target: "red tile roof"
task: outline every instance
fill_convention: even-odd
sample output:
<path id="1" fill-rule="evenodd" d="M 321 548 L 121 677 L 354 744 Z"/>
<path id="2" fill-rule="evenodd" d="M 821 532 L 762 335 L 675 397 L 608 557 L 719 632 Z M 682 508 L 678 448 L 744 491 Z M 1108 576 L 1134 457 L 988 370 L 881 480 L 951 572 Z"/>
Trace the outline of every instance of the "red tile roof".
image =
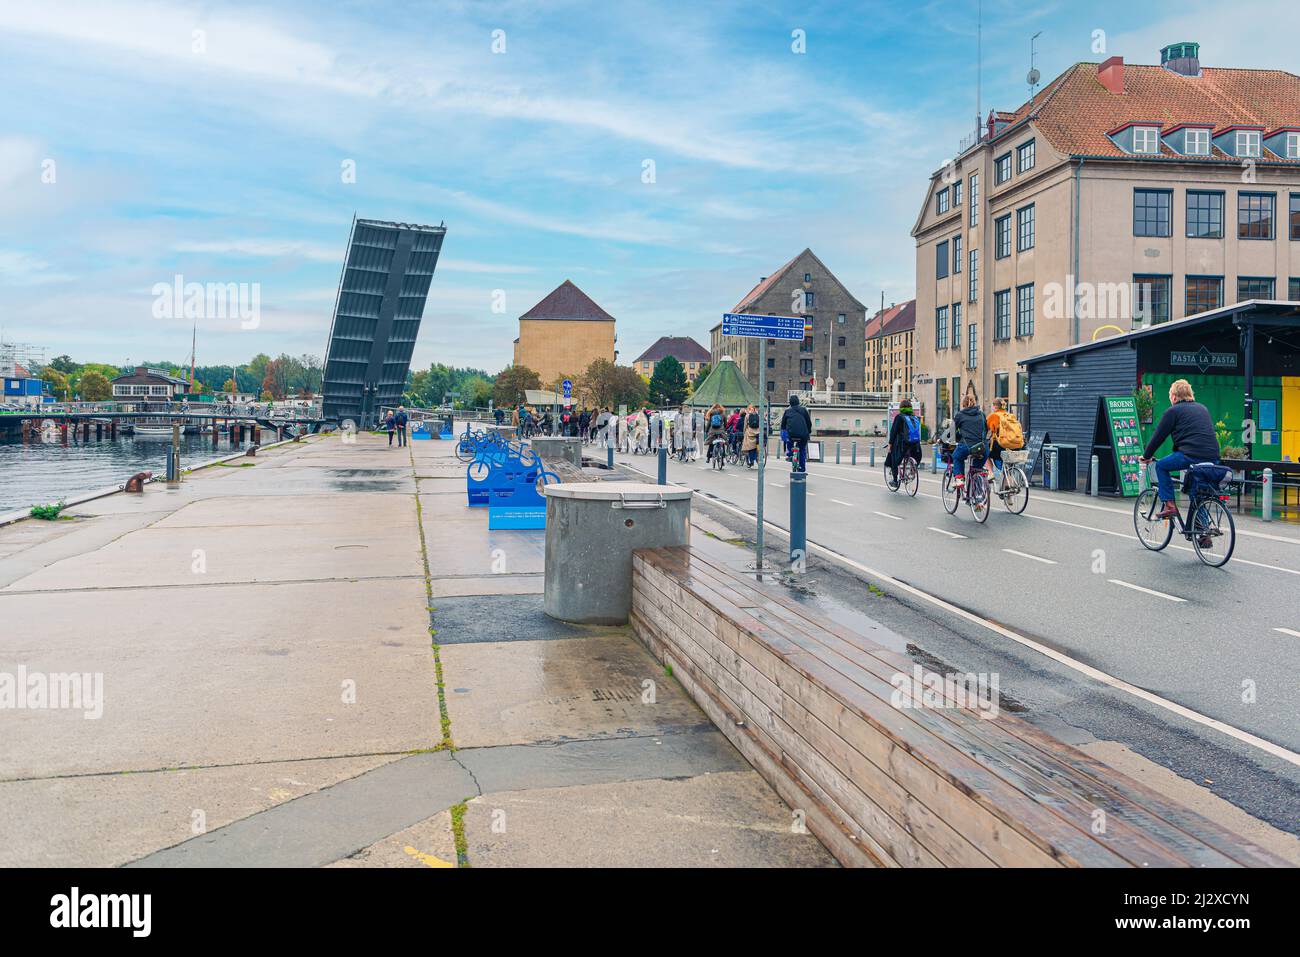
<path id="1" fill-rule="evenodd" d="M 1111 94 L 1097 77 L 1098 63 L 1077 63 L 1050 83 L 1032 102 L 1036 125 L 1056 149 L 1068 155 L 1128 157 L 1105 133 L 1132 121 L 1144 121 L 1170 127 L 1182 124 L 1212 124 L 1216 131 L 1235 125 L 1263 126 L 1270 130 L 1300 123 L 1300 76 L 1277 70 L 1202 67 L 1201 76 L 1186 76 L 1160 66 L 1124 64 L 1124 93 Z M 1011 115 L 1010 127 L 1031 116 L 1031 103 L 1024 104 Z M 1212 158 L 1223 159 L 1223 154 L 1217 152 Z M 1261 162 L 1271 162 L 1267 152 Z"/>
<path id="2" fill-rule="evenodd" d="M 656 362 L 670 355 L 680 362 L 710 362 L 710 353 L 691 337 L 665 337 L 660 338 L 634 361 Z"/>
<path id="3" fill-rule="evenodd" d="M 866 339 L 872 339 L 884 335 L 894 335 L 915 329 L 915 321 L 916 299 L 896 304 L 884 310 L 879 311 L 866 322 Z"/>
<path id="4" fill-rule="evenodd" d="M 566 279 L 563 283 L 520 317 L 520 319 L 590 320 L 615 321 L 613 317 L 597 304 L 570 280 Z"/>
<path id="5" fill-rule="evenodd" d="M 811 250 L 805 249 L 768 276 L 761 280 L 739 301 L 731 311 L 735 313 L 743 313 L 746 308 L 768 291 L 775 282 L 805 253 Z"/>

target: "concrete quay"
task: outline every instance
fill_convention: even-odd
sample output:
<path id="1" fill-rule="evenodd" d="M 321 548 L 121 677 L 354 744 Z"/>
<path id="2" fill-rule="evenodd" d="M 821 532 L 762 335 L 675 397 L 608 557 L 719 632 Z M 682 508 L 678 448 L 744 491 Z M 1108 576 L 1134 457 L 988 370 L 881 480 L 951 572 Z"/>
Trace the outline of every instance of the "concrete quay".
<path id="1" fill-rule="evenodd" d="M 321 436 L 261 451 L 256 459 L 195 471 L 175 491 L 153 484 L 141 495 L 113 495 L 75 506 L 64 521 L 21 521 L 0 531 L 0 672 L 47 685 L 71 674 L 88 676 L 82 707 L 42 707 L 36 697 L 0 710 L 0 866 L 835 866 L 816 838 L 793 827 L 791 812 L 625 628 L 566 626 L 542 614 L 543 532 L 489 532 L 485 510 L 466 507 L 464 473 L 450 442 L 426 441 L 391 449 L 382 435 Z M 700 534 L 730 560 L 745 562 L 744 551 Z"/>

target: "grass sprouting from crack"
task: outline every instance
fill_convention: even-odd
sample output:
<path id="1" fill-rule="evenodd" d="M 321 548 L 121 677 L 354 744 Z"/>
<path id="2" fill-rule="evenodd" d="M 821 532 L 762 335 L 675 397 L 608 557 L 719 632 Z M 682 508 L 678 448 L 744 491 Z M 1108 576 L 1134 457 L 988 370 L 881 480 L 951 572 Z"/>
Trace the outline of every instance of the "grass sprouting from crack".
<path id="1" fill-rule="evenodd" d="M 440 647 L 436 641 L 436 631 L 430 622 L 428 626 L 435 667 L 435 684 L 439 709 L 440 731 L 440 740 L 434 751 L 455 750 L 451 732 L 451 724 L 446 703 L 444 676 L 440 653 Z M 417 489 L 415 496 L 417 520 L 426 591 L 426 614 L 431 616 L 433 609 L 432 586 L 426 539 L 423 526 L 422 503 Z M 413 454 L 408 448 L 413 474 L 416 472 Z"/>
<path id="2" fill-rule="evenodd" d="M 467 808 L 467 799 L 451 807 L 450 812 L 451 824 L 458 867 L 467 868 L 471 866 L 467 856 L 467 841 L 465 833 L 464 819 Z"/>

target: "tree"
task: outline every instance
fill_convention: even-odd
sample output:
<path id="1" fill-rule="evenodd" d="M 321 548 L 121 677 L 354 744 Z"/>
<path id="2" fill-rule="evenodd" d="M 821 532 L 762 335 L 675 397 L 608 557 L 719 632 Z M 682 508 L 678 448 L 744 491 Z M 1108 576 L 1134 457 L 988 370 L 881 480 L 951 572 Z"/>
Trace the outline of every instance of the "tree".
<path id="1" fill-rule="evenodd" d="M 541 389 L 540 375 L 526 366 L 510 365 L 496 376 L 493 392 L 493 397 L 496 405 L 507 408 L 516 406 L 524 400 L 525 389 Z"/>
<path id="2" fill-rule="evenodd" d="M 711 365 L 706 363 L 699 367 L 695 381 L 695 383 L 701 383 L 706 379 L 711 372 Z"/>
<path id="3" fill-rule="evenodd" d="M 650 381 L 648 390 L 651 401 L 662 406 L 678 406 L 684 401 L 688 393 L 688 382 L 684 368 L 675 357 L 669 355 L 656 362 L 654 371 Z"/>
<path id="4" fill-rule="evenodd" d="M 79 389 L 82 399 L 86 401 L 108 401 L 112 395 L 111 385 L 108 379 L 100 372 L 92 370 L 83 373 L 80 378 Z"/>
<path id="5" fill-rule="evenodd" d="M 69 391 L 69 383 L 66 375 L 51 364 L 44 367 L 41 372 L 41 379 L 50 384 L 51 391 L 57 399 L 63 400 L 67 398 Z"/>
<path id="6" fill-rule="evenodd" d="M 80 365 L 71 360 L 69 356 L 65 354 L 52 359 L 49 366 L 64 374 L 65 376 L 76 372 L 80 369 Z"/>
<path id="7" fill-rule="evenodd" d="M 222 391 L 228 394 L 233 394 L 238 392 L 234 379 L 228 377 L 222 385 Z"/>
<path id="8" fill-rule="evenodd" d="M 461 385 L 460 391 L 467 405 L 471 407 L 486 407 L 494 395 L 494 385 L 482 376 L 473 376 L 466 379 Z"/>
<path id="9" fill-rule="evenodd" d="M 289 365 L 284 361 L 288 356 L 269 361 L 262 382 L 262 391 L 270 394 L 273 399 L 282 400 L 290 393 L 289 374 Z"/>

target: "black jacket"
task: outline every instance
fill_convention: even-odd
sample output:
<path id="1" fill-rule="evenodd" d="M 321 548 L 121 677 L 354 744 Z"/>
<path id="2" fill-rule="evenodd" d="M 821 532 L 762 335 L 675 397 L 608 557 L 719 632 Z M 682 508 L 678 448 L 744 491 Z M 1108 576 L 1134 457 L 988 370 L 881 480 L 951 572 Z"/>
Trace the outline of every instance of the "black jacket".
<path id="1" fill-rule="evenodd" d="M 978 406 L 972 405 L 957 412 L 953 417 L 954 428 L 957 442 L 972 446 L 978 445 L 985 441 L 986 427 L 986 420 Z"/>
<path id="2" fill-rule="evenodd" d="M 810 438 L 811 432 L 811 419 L 807 409 L 802 406 L 789 406 L 785 409 L 780 422 L 779 429 L 785 431 L 791 440 L 805 440 Z"/>
<path id="3" fill-rule="evenodd" d="M 1192 401 L 1174 403 L 1163 415 L 1145 449 L 1143 458 L 1152 458 L 1156 450 L 1168 437 L 1173 436 L 1173 451 L 1183 453 L 1196 462 L 1220 462 L 1220 451 L 1216 431 L 1208 409 L 1202 404 Z"/>

